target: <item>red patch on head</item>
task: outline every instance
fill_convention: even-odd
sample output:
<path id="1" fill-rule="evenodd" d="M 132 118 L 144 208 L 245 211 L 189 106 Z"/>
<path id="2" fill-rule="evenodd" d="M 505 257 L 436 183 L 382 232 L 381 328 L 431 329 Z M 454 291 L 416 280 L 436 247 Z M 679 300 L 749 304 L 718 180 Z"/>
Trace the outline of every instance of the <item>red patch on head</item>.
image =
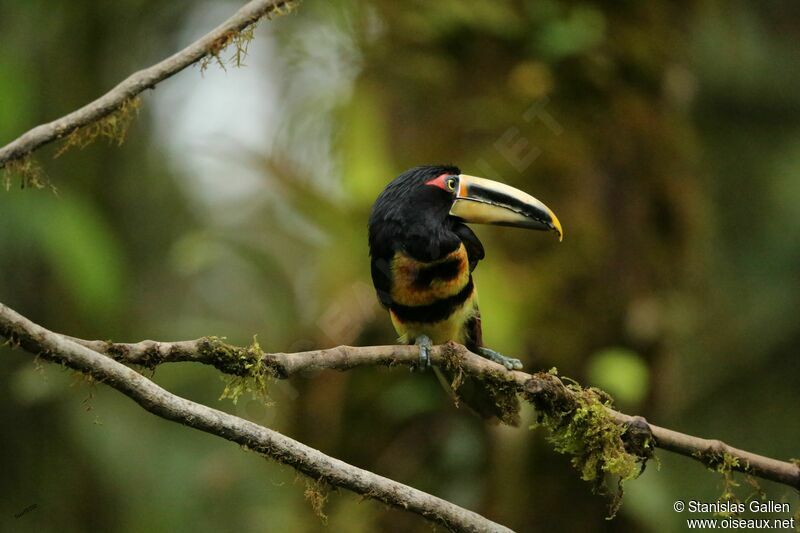
<path id="1" fill-rule="evenodd" d="M 433 179 L 426 182 L 425 185 L 435 186 L 440 188 L 445 191 L 448 191 L 448 189 L 445 182 L 447 177 L 452 175 L 449 173 L 444 173 Z"/>

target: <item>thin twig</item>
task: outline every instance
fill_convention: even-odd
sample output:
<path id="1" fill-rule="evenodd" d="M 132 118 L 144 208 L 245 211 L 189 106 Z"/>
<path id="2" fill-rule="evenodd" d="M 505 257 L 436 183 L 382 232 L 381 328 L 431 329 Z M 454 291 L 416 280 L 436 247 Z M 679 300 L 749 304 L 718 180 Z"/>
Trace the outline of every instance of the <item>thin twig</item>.
<path id="1" fill-rule="evenodd" d="M 134 400 L 146 410 L 163 418 L 227 439 L 296 469 L 306 475 L 333 487 L 343 488 L 403 510 L 412 512 L 455 531 L 476 532 L 490 531 L 507 532 L 511 530 L 484 517 L 442 499 L 334 458 L 279 433 L 248 421 L 175 395 L 160 387 L 136 371 L 112 359 L 66 337 L 50 331 L 32 322 L 0 303 L 0 336 L 29 352 L 51 361 L 64 364 L 109 385 Z"/>
<path id="2" fill-rule="evenodd" d="M 735 448 L 719 440 L 696 437 L 652 424 L 647 424 L 657 447 L 697 460 L 710 467 L 718 466 L 721 457 L 726 455 L 735 459 L 731 469 L 800 489 L 800 466 Z M 73 339 L 92 349 L 128 363 L 152 367 L 162 363 L 191 361 L 212 365 L 221 371 L 230 374 L 246 375 L 248 371 L 242 364 L 231 364 L 232 354 L 245 353 L 247 349 L 226 344 L 215 338 L 203 338 L 191 341 L 169 342 L 144 341 L 131 344 Z M 414 346 L 392 346 L 342 347 L 294 353 L 263 353 L 263 363 L 269 367 L 279 379 L 326 369 L 347 370 L 360 366 L 413 366 L 419 362 L 418 348 Z M 446 356 L 455 352 L 463 371 L 471 375 L 513 386 L 528 397 L 545 391 L 550 394 L 566 396 L 573 394 L 558 377 L 548 373 L 530 374 L 518 371 L 508 371 L 500 365 L 471 352 L 462 346 L 451 344 L 433 347 L 430 355 L 433 364 L 446 365 Z M 640 425 L 645 422 L 642 417 L 628 415 L 612 409 L 607 410 L 616 423 L 624 425 Z"/>
<path id="3" fill-rule="evenodd" d="M 41 147 L 65 136 L 79 128 L 93 123 L 109 115 L 147 89 L 152 89 L 159 83 L 208 56 L 219 54 L 220 49 L 230 42 L 233 37 L 265 16 L 288 10 L 295 2 L 291 0 L 252 0 L 241 8 L 232 16 L 213 30 L 179 52 L 156 64 L 132 74 L 108 92 L 92 102 L 56 120 L 35 127 L 0 149 L 0 169 L 4 168 L 9 162 L 22 159 Z"/>

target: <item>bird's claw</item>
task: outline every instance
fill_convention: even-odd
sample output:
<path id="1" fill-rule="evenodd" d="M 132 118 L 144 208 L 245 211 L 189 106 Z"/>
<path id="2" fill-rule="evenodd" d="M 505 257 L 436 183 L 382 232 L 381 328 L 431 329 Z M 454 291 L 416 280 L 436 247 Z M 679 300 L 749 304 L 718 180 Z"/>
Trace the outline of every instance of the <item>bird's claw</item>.
<path id="1" fill-rule="evenodd" d="M 523 368 L 522 362 L 519 359 L 507 357 L 491 349 L 484 347 L 480 347 L 477 352 L 482 356 L 488 359 L 504 366 L 509 370 L 519 370 Z"/>
<path id="2" fill-rule="evenodd" d="M 430 338 L 425 335 L 421 335 L 415 340 L 415 344 L 419 347 L 419 362 L 417 367 L 412 366 L 412 372 L 415 368 L 423 371 L 431 367 L 430 350 L 433 344 Z"/>

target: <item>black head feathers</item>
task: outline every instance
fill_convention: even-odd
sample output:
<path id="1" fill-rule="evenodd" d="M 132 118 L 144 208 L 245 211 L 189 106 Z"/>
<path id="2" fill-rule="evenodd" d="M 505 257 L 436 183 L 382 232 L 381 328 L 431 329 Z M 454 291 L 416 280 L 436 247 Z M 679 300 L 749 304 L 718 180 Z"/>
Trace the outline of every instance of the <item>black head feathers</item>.
<path id="1" fill-rule="evenodd" d="M 387 185 L 378 197 L 373 207 L 369 222 L 369 240 L 371 256 L 389 256 L 395 251 L 387 247 L 403 246 L 424 259 L 434 257 L 456 244 L 456 240 L 446 234 L 451 234 L 448 217 L 453 201 L 453 196 L 439 188 L 426 185 L 429 181 L 443 174 L 452 175 L 460 175 L 459 167 L 447 165 L 415 167 L 401 174 Z"/>

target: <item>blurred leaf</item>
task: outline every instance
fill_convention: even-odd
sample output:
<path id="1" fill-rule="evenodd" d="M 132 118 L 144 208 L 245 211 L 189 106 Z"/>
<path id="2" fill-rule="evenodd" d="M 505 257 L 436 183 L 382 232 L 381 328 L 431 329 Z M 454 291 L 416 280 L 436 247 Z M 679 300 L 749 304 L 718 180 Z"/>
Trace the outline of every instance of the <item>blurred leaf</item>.
<path id="1" fill-rule="evenodd" d="M 88 319 L 106 317 L 119 308 L 124 296 L 125 267 L 122 250 L 110 227 L 93 205 L 74 195 L 55 195 L 49 191 L 42 191 L 38 194 L 8 194 L 3 200 L 7 202 L 3 214 L 9 227 L 15 228 L 14 236 L 25 240 L 8 244 L 18 246 L 24 241 L 25 247 L 44 258 L 48 267 L 55 275 L 64 291 L 70 295 L 70 304 L 75 305 Z"/>
<path id="2" fill-rule="evenodd" d="M 56 274 L 77 305 L 87 316 L 100 317 L 121 308 L 119 304 L 124 297 L 124 270 L 123 253 L 111 229 L 92 205 L 73 195 L 52 198 L 49 209 L 38 211 L 43 221 L 39 226 L 42 248 Z"/>
<path id="3" fill-rule="evenodd" d="M 399 19 L 409 32 L 413 32 L 412 39 L 427 40 L 436 40 L 449 35 L 467 32 L 484 32 L 502 37 L 508 37 L 523 30 L 524 26 L 511 5 L 490 0 L 472 0 L 465 2 L 461 0 L 441 0 L 437 2 L 419 3 L 420 8 L 401 8 L 398 13 Z"/>
<path id="4" fill-rule="evenodd" d="M 25 68 L 15 62 L 14 57 L 3 55 L 0 59 L 0 145 L 5 144 L 6 140 L 11 140 L 12 136 L 17 135 L 31 122 L 31 99 L 26 87 L 31 86 L 31 81 Z"/>
<path id="5" fill-rule="evenodd" d="M 596 8 L 588 5 L 579 5 L 570 9 L 566 15 L 559 18 L 549 20 L 536 37 L 541 51 L 548 56 L 557 59 L 568 56 L 584 53 L 598 45 L 605 39 L 606 21 L 604 14 Z"/>
<path id="6" fill-rule="evenodd" d="M 588 362 L 586 371 L 588 383 L 606 391 L 619 403 L 627 407 L 635 407 L 645 398 L 649 387 L 649 373 L 646 363 L 638 354 L 628 349 L 620 347 L 612 347 L 600 351 L 591 356 Z"/>
<path id="7" fill-rule="evenodd" d="M 343 164 L 342 175 L 349 202 L 353 204 L 373 201 L 387 180 L 387 170 L 394 168 L 388 148 L 388 138 L 385 118 L 382 114 L 382 109 L 377 92 L 368 86 L 361 86 L 345 110 L 344 136 L 342 141 L 341 154 Z"/>

